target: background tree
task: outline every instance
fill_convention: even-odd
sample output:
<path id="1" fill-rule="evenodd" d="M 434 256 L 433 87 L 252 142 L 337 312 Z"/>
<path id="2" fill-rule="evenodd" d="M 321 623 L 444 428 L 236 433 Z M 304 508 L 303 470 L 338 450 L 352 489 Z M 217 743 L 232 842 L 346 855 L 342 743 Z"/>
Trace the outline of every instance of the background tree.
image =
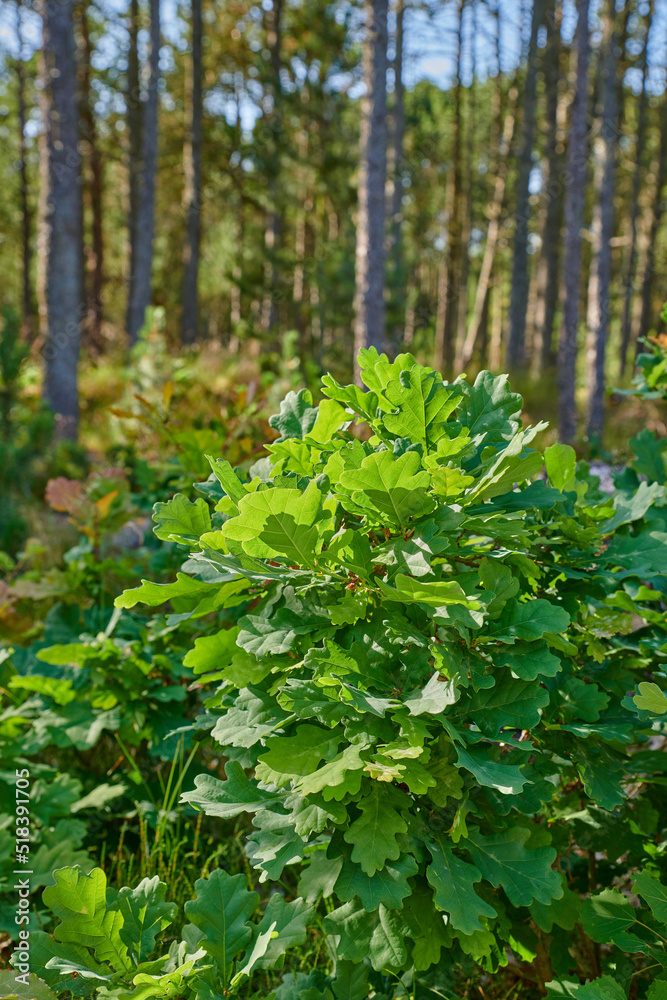
<path id="1" fill-rule="evenodd" d="M 56 433 L 59 438 L 75 440 L 77 436 L 79 408 L 78 404 L 77 373 L 80 346 L 82 251 L 80 161 L 78 146 L 77 84 L 73 0 L 63 0 L 58 3 L 43 3 L 43 88 L 46 114 L 44 123 L 48 169 L 48 192 L 46 198 L 46 227 L 48 252 L 46 274 L 47 337 L 42 349 L 45 362 L 43 394 L 56 416 Z"/>
<path id="2" fill-rule="evenodd" d="M 386 114 L 387 26 L 388 0 L 366 0 L 365 7 L 366 16 L 363 55 L 363 77 L 366 90 L 362 99 L 359 154 L 358 212 L 356 246 L 355 339 L 355 355 L 364 347 L 374 346 L 382 352 L 385 348 L 384 272 L 386 154 L 387 132 Z"/>
<path id="3" fill-rule="evenodd" d="M 590 45 L 588 20 L 589 0 L 577 0 L 576 56 L 577 60 L 576 79 L 569 132 L 567 158 L 567 182 L 565 198 L 565 222 L 566 230 L 564 250 L 563 278 L 564 290 L 563 317 L 558 353 L 559 407 L 559 428 L 561 440 L 568 441 L 574 437 L 577 424 L 576 399 L 576 371 L 580 289 L 581 233 L 584 209 L 587 160 L 588 69 Z"/>
<path id="4" fill-rule="evenodd" d="M 507 348 L 507 363 L 514 371 L 524 368 L 526 355 L 526 317 L 528 305 L 529 274 L 528 259 L 528 248 L 530 217 L 530 181 L 533 164 L 532 156 L 534 140 L 538 62 L 538 33 L 543 21 L 544 9 L 544 0 L 533 0 L 531 26 L 523 98 L 523 116 L 522 131 L 515 196 L 515 216 L 514 243 L 509 320 L 509 332 Z"/>
<path id="5" fill-rule="evenodd" d="M 138 165 L 134 165 L 136 180 L 136 206 L 130 227 L 130 267 L 128 279 L 127 333 L 130 344 L 134 344 L 144 322 L 145 312 L 151 302 L 155 216 L 155 194 L 158 148 L 158 129 L 160 30 L 160 0 L 149 0 L 150 26 L 149 74 L 141 116 L 141 139 Z M 138 72 L 136 81 L 130 74 L 129 112 L 132 117 L 138 109 L 131 109 L 132 103 L 137 101 Z M 133 8 L 132 30 L 136 30 Z"/>
<path id="6" fill-rule="evenodd" d="M 185 181 L 183 202 L 186 225 L 186 235 L 183 258 L 184 276 L 183 281 L 181 337 L 184 344 L 191 344 L 196 340 L 198 324 L 198 283 L 200 244 L 202 149 L 202 13 L 201 0 L 192 0 L 191 7 L 192 30 L 191 39 L 192 52 L 188 84 L 189 98 L 189 118 L 187 139 L 184 148 L 184 173 Z"/>

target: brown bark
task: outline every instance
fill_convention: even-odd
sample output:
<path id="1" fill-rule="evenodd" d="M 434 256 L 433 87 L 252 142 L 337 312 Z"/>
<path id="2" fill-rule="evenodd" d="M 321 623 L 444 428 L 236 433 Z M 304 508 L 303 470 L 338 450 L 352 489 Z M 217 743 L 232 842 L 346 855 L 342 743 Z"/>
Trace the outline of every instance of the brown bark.
<path id="1" fill-rule="evenodd" d="M 462 194 L 461 140 L 462 98 L 461 64 L 463 15 L 465 0 L 459 0 L 456 66 L 456 74 L 453 91 L 454 109 L 454 120 L 452 128 L 452 162 L 447 181 L 446 198 L 447 242 L 438 282 L 438 296 L 433 365 L 435 369 L 451 373 L 454 360 L 454 340 L 457 318 L 457 301 L 461 276 Z"/>
<path id="2" fill-rule="evenodd" d="M 567 155 L 567 181 L 565 203 L 565 220 L 566 230 L 563 267 L 564 289 L 563 319 L 558 351 L 558 385 L 559 433 L 562 441 L 567 442 L 574 438 L 577 424 L 576 403 L 576 371 L 579 310 L 581 255 L 581 230 L 583 218 L 587 161 L 587 130 L 588 70 L 590 47 L 588 24 L 589 0 L 577 0 L 578 21 L 575 38 L 577 57 L 576 84 L 572 110 Z"/>
<path id="3" fill-rule="evenodd" d="M 635 146 L 635 163 L 629 212 L 630 226 L 630 247 L 623 282 L 624 294 L 619 363 L 619 375 L 624 376 L 631 335 L 631 312 L 637 257 L 637 226 L 639 210 L 639 201 L 643 172 L 643 158 L 647 121 L 648 96 L 646 90 L 648 63 L 647 55 L 654 8 L 654 0 L 649 0 L 649 6 L 646 18 L 646 34 L 641 59 L 641 69 L 642 77 L 641 90 L 638 102 L 637 127 Z"/>
<path id="4" fill-rule="evenodd" d="M 373 346 L 380 352 L 386 349 L 384 294 L 385 185 L 386 181 L 386 65 L 388 0 L 366 0 L 366 30 L 363 55 L 363 74 L 366 88 L 361 107 L 360 158 L 356 252 L 356 281 L 354 334 L 355 346 L 355 378 L 359 381 L 359 373 L 356 361 L 360 350 Z"/>
<path id="5" fill-rule="evenodd" d="M 42 349 L 45 363 L 43 396 L 56 414 L 56 437 L 76 440 L 78 428 L 78 399 L 77 372 L 80 343 L 81 261 L 81 213 L 80 158 L 78 149 L 77 90 L 73 5 L 73 0 L 60 0 L 59 4 L 43 2 L 43 42 L 42 65 L 46 115 L 44 124 L 48 167 L 48 189 L 45 220 L 47 241 L 46 288 L 47 337 Z"/>
<path id="6" fill-rule="evenodd" d="M 138 166 L 136 166 L 136 209 L 130 221 L 130 266 L 127 317 L 127 332 L 130 345 L 136 343 L 139 332 L 144 323 L 146 310 L 151 304 L 154 230 L 155 224 L 155 195 L 158 149 L 158 103 L 160 28 L 160 0 L 149 0 L 150 30 L 149 79 L 141 109 L 141 140 Z M 128 112 L 138 96 L 130 90 Z M 138 9 L 132 1 L 132 15 Z M 132 109 L 131 122 L 136 109 Z"/>
<path id="7" fill-rule="evenodd" d="M 202 131 L 202 73 L 202 0 L 191 0 L 192 32 L 192 49 L 188 83 L 189 99 L 189 117 L 186 142 L 184 148 L 184 184 L 183 203 L 186 228 L 183 255 L 183 272 L 181 339 L 184 345 L 192 344 L 197 338 L 198 326 L 198 281 L 200 254 L 201 222 Z"/>
<path id="8" fill-rule="evenodd" d="M 595 179 L 597 202 L 594 223 L 594 236 L 597 246 L 590 291 L 588 322 L 589 340 L 587 352 L 588 424 L 588 437 L 599 440 L 603 430 L 605 385 L 605 351 L 609 324 L 612 259 L 611 243 L 614 223 L 614 196 L 615 152 L 617 140 L 619 96 L 616 76 L 618 36 L 614 30 L 615 12 L 615 0 L 607 0 L 603 15 L 602 107 L 600 117 L 600 129 L 594 143 Z"/>
<path id="9" fill-rule="evenodd" d="M 525 367 L 526 355 L 526 319 L 529 290 L 528 245 L 530 219 L 531 215 L 529 185 L 532 168 L 532 155 L 534 142 L 537 87 L 538 53 L 537 46 L 538 32 L 543 20 L 544 0 L 533 0 L 530 41 L 528 50 L 523 105 L 522 145 L 519 159 L 517 185 L 515 199 L 516 204 L 512 277 L 509 317 L 509 333 L 507 349 L 507 364 L 510 370 L 520 370 Z"/>
<path id="10" fill-rule="evenodd" d="M 22 319 L 21 336 L 30 343 L 35 335 L 30 271 L 31 267 L 31 215 L 28 196 L 29 186 L 28 182 L 25 132 L 26 122 L 25 73 L 23 61 L 23 40 L 21 12 L 22 8 L 22 0 L 16 0 L 16 36 L 18 51 L 16 66 L 17 78 L 18 127 L 19 170 L 22 243 L 21 247 L 22 263 Z"/>

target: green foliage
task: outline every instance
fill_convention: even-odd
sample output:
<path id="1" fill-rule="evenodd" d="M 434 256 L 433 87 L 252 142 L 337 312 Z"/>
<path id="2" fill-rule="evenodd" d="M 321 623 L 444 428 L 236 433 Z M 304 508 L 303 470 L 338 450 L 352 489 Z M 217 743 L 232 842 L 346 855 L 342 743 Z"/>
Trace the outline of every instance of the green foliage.
<path id="1" fill-rule="evenodd" d="M 238 628 L 207 634 L 206 623 L 186 663 L 215 684 L 201 721 L 225 762 L 226 778 L 203 772 L 182 800 L 215 817 L 256 813 L 246 852 L 260 882 L 297 877 L 302 898 L 318 905 L 338 963 L 332 978 L 285 979 L 279 997 L 339 995 L 341 967 L 386 996 L 392 977 L 415 974 L 417 983 L 447 991 L 458 971 L 473 962 L 492 972 L 507 964 L 508 949 L 527 961 L 552 947 L 554 976 L 596 976 L 562 939 L 577 922 L 580 896 L 591 888 L 589 857 L 606 851 L 605 881 L 662 858 L 667 816 L 652 791 L 666 765 L 648 741 L 665 724 L 664 610 L 667 583 L 667 493 L 626 475 L 613 499 L 602 493 L 569 449 L 555 445 L 544 457 L 530 445 L 540 427 L 520 428 L 521 400 L 502 379 L 483 371 L 471 387 L 463 378 L 451 384 L 404 354 L 391 363 L 371 349 L 359 357 L 367 392 L 324 378 L 324 392 L 333 400 L 314 407 L 309 393 L 290 394 L 272 424 L 281 436 L 248 477 L 212 460 L 216 486 L 211 524 L 177 499 L 160 505 L 155 517 L 161 525 L 180 519 L 191 554 L 183 569 L 202 590 L 192 597 L 197 609 L 244 607 Z M 217 900 L 242 924 L 247 901 L 227 882 Z M 608 925 L 597 915 L 581 931 L 584 941 Z M 117 602 L 153 601 L 151 584 Z"/>
<path id="2" fill-rule="evenodd" d="M 53 938 L 41 931 L 35 933 L 35 974 L 57 995 L 91 996 L 94 989 L 99 996 L 138 1000 L 181 997 L 190 1000 L 215 1000 L 227 995 L 228 986 L 237 987 L 256 968 L 272 968 L 282 964 L 286 950 L 304 942 L 309 909 L 300 901 L 286 903 L 280 896 L 272 896 L 259 921 L 249 920 L 258 909 L 259 895 L 246 889 L 243 875 L 231 876 L 220 870 L 195 884 L 196 897 L 186 905 L 186 914 L 192 922 L 183 927 L 183 936 L 165 948 L 164 935 L 175 917 L 176 905 L 165 901 L 166 885 L 157 878 L 145 878 L 133 888 L 126 886 L 117 891 L 109 886 L 103 871 L 98 868 L 87 874 L 79 868 L 63 868 L 54 872 L 55 885 L 44 890 L 43 901 L 58 919 Z"/>

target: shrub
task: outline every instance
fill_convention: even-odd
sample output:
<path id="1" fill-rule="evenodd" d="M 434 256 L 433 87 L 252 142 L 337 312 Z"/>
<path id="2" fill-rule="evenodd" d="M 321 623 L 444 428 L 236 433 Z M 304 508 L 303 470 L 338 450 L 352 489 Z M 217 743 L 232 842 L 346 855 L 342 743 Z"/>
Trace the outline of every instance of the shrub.
<path id="1" fill-rule="evenodd" d="M 246 851 L 261 883 L 278 883 L 292 868 L 315 927 L 318 912 L 336 959 L 331 977 L 317 970 L 285 977 L 278 1000 L 403 995 L 424 986 L 446 995 L 463 971 L 511 966 L 538 992 L 551 980 L 570 977 L 569 995 L 576 995 L 579 978 L 593 979 L 622 960 L 641 976 L 643 953 L 616 935 L 602 959 L 581 898 L 615 881 L 627 888 L 631 874 L 650 862 L 656 875 L 663 870 L 667 811 L 659 793 L 666 756 L 649 741 L 667 718 L 664 617 L 667 565 L 666 488 L 625 476 L 614 498 L 604 495 L 568 446 L 554 445 L 543 455 L 532 445 L 541 426 L 521 429 L 521 398 L 488 372 L 449 384 L 405 354 L 392 364 L 371 349 L 359 357 L 366 391 L 323 378 L 324 400 L 315 408 L 309 392 L 290 393 L 271 422 L 280 435 L 247 476 L 212 458 L 213 477 L 201 488 L 214 505 L 180 496 L 155 508 L 156 534 L 192 550 L 175 582 L 163 586 L 147 582 L 117 599 L 121 608 L 173 599 L 204 627 L 184 662 L 204 682 L 217 685 L 197 726 L 206 729 L 225 760 L 225 780 L 204 772 L 183 799 L 214 817 L 254 816 Z M 245 606 L 239 626 L 207 634 L 204 617 L 214 609 Z"/>

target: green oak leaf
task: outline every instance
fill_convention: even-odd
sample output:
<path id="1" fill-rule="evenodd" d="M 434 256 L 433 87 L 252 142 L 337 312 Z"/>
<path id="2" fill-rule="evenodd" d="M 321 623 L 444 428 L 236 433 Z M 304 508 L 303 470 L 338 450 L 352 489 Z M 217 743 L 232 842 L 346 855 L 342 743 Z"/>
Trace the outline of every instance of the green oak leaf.
<path id="1" fill-rule="evenodd" d="M 469 747 L 457 746 L 458 759 L 457 765 L 464 768 L 472 773 L 478 783 L 486 787 L 494 788 L 504 794 L 519 794 L 526 783 L 530 781 L 529 777 L 523 773 L 519 766 L 499 763 L 493 759 L 492 750 L 481 746 Z"/>
<path id="2" fill-rule="evenodd" d="M 6 1000 L 56 1000 L 56 994 L 50 989 L 48 985 L 33 974 L 28 974 L 28 983 L 20 982 L 16 978 L 18 974 L 16 970 L 7 970 L 0 970 L 0 995 Z"/>
<path id="3" fill-rule="evenodd" d="M 369 970 L 366 965 L 342 961 L 336 963 L 336 975 L 332 987 L 336 1000 L 366 1000 L 369 994 L 369 987 L 367 982 Z"/>
<path id="4" fill-rule="evenodd" d="M 470 431 L 470 436 L 479 438 L 478 447 L 480 451 L 484 445 L 509 440 L 520 426 L 519 414 L 522 406 L 522 399 L 520 395 L 509 390 L 507 375 L 494 376 L 488 371 L 480 371 L 473 386 L 468 386 L 465 381 L 460 382 L 463 392 L 463 397 L 457 412 L 457 420 Z"/>
<path id="5" fill-rule="evenodd" d="M 248 778 L 238 762 L 231 760 L 225 765 L 226 779 L 223 781 L 209 774 L 196 775 L 194 790 L 181 794 L 181 800 L 201 809 L 208 815 L 223 817 L 232 817 L 244 812 L 257 812 L 281 801 L 283 796 L 260 788 Z"/>
<path id="6" fill-rule="evenodd" d="M 407 603 L 421 603 L 436 607 L 445 607 L 449 605 L 461 605 L 476 611 L 483 605 L 474 597 L 467 596 L 458 581 L 422 581 L 403 574 L 397 574 L 391 587 L 379 581 L 380 590 L 385 599 Z"/>
<path id="7" fill-rule="evenodd" d="M 665 487 L 655 483 L 649 484 L 641 482 L 632 497 L 619 493 L 614 498 L 614 513 L 611 518 L 600 526 L 600 533 L 608 534 L 613 532 L 622 525 L 636 521 L 642 518 L 657 498 L 664 498 L 666 494 Z"/>
<path id="8" fill-rule="evenodd" d="M 217 721 L 211 732 L 212 737 L 225 748 L 231 746 L 249 748 L 268 736 L 280 726 L 288 716 L 275 705 L 275 701 L 258 688 L 250 687 L 240 691 L 233 705 Z"/>
<path id="9" fill-rule="evenodd" d="M 268 878 L 274 881 L 279 879 L 285 866 L 296 863 L 303 858 L 304 842 L 295 831 L 291 817 L 264 810 L 257 813 L 253 819 L 253 826 L 257 829 L 249 838 L 246 845 L 246 851 L 254 867 L 261 871 L 259 882 L 265 882 Z"/>
<path id="10" fill-rule="evenodd" d="M 431 864 L 427 866 L 426 873 L 427 879 L 435 891 L 435 903 L 449 914 L 453 928 L 467 935 L 483 929 L 479 917 L 496 917 L 496 910 L 478 896 L 474 889 L 474 884 L 482 881 L 482 874 L 475 866 L 463 861 L 456 856 L 442 836 L 429 839 L 427 844 L 431 857 Z"/>
<path id="11" fill-rule="evenodd" d="M 363 958 L 368 957 L 374 969 L 399 968 L 405 962 L 407 955 L 405 940 L 409 928 L 402 919 L 400 911 L 387 910 L 382 904 L 375 913 L 369 914 L 364 909 L 358 910 L 356 901 L 352 900 L 327 915 L 324 919 L 324 927 L 327 933 L 340 935 L 340 942 L 338 952 L 341 958 L 359 963 Z"/>
<path id="12" fill-rule="evenodd" d="M 395 809 L 387 790 L 382 790 L 375 784 L 370 793 L 360 800 L 358 804 L 361 814 L 349 827 L 343 836 L 346 842 L 353 845 L 352 860 L 359 863 L 364 873 L 371 876 L 384 867 L 386 860 L 396 861 L 400 855 L 400 849 L 396 839 L 397 835 L 407 832 L 406 822 Z"/>
<path id="13" fill-rule="evenodd" d="M 473 829 L 465 843 L 475 864 L 487 880 L 496 887 L 501 886 L 514 906 L 529 905 L 533 899 L 547 904 L 551 899 L 559 898 L 563 892 L 560 876 L 551 866 L 556 857 L 556 851 L 551 847 L 545 846 L 534 849 L 526 848 L 525 844 L 530 836 L 530 830 L 515 827 L 486 836 Z"/>
<path id="14" fill-rule="evenodd" d="M 437 672 L 431 678 L 423 689 L 404 700 L 403 704 L 412 716 L 418 716 L 426 713 L 431 714 L 440 714 L 449 706 L 455 704 L 459 696 L 454 681 L 448 681 Z"/>
<path id="15" fill-rule="evenodd" d="M 269 420 L 269 425 L 280 434 L 278 441 L 286 440 L 291 438 L 302 439 L 306 437 L 315 425 L 318 415 L 318 409 L 312 406 L 312 395 L 308 390 L 302 389 L 297 392 L 290 391 L 281 402 L 279 413 L 271 416 Z"/>
<path id="16" fill-rule="evenodd" d="M 165 897 L 167 886 L 156 876 L 145 878 L 133 889 L 125 886 L 120 889 L 113 908 L 118 909 L 124 918 L 120 931 L 120 937 L 137 964 L 145 961 L 154 950 L 156 938 L 173 920 L 177 909 L 176 904 L 166 902 Z"/>
<path id="17" fill-rule="evenodd" d="M 322 494 L 314 479 L 303 493 L 297 489 L 269 489 L 248 494 L 239 501 L 239 514 L 225 522 L 221 530 L 224 538 L 241 543 L 245 552 L 251 557 L 272 559 L 283 557 L 290 562 L 302 566 L 312 566 L 321 532 L 320 516 L 322 505 Z"/>
<path id="18" fill-rule="evenodd" d="M 131 608 L 140 603 L 153 607 L 156 607 L 175 598 L 183 597 L 200 599 L 208 595 L 217 595 L 218 586 L 204 582 L 178 572 L 175 582 L 164 584 L 158 584 L 143 579 L 139 587 L 127 590 L 114 600 L 115 607 L 122 608 Z"/>
<path id="19" fill-rule="evenodd" d="M 654 715 L 664 715 L 667 711 L 667 696 L 655 683 L 645 681 L 638 684 L 638 693 L 633 696 L 633 701 L 637 708 L 643 711 L 647 711 Z"/>
<path id="20" fill-rule="evenodd" d="M 272 935 L 264 956 L 256 963 L 256 968 L 270 969 L 280 965 L 287 950 L 302 945 L 306 939 L 308 923 L 312 916 L 312 909 L 301 898 L 288 903 L 279 893 L 273 893 L 270 897 L 261 919 L 255 931 L 256 936 L 262 933 L 268 928 L 272 927 Z"/>
<path id="21" fill-rule="evenodd" d="M 537 726 L 541 717 L 541 711 L 549 702 L 549 692 L 543 688 L 538 680 L 528 682 L 515 679 L 508 674 L 498 678 L 494 687 L 480 690 L 472 695 L 469 709 L 471 716 L 482 732 L 491 737 L 497 736 L 503 727 L 521 730 L 531 730 Z"/>
<path id="22" fill-rule="evenodd" d="M 356 864 L 349 859 L 345 860 L 334 887 L 337 895 L 342 901 L 348 901 L 357 896 L 366 911 L 370 912 L 376 910 L 381 904 L 390 909 L 400 909 L 404 898 L 412 891 L 407 879 L 417 873 L 418 867 L 412 855 L 401 855 L 397 860 L 389 862 L 380 870 L 370 876 L 364 872 L 360 864 Z"/>
<path id="23" fill-rule="evenodd" d="M 647 871 L 643 871 L 636 878 L 634 882 L 633 891 L 644 899 L 649 906 L 654 916 L 660 923 L 667 924 L 667 889 L 656 876 Z"/>
<path id="24" fill-rule="evenodd" d="M 633 934 L 629 934 L 628 929 L 636 922 L 636 911 L 628 898 L 617 889 L 609 888 L 586 899 L 581 904 L 579 920 L 585 931 L 594 941 L 605 944 L 614 943 L 624 952 L 633 953 L 649 951 L 646 943 Z"/>
<path id="25" fill-rule="evenodd" d="M 158 502 L 153 507 L 154 535 L 163 540 L 173 540 L 185 543 L 197 542 L 202 534 L 211 529 L 211 521 L 208 503 L 202 498 L 197 498 L 194 502 L 190 501 L 182 494 L 176 494 L 171 500 L 165 503 Z"/>
<path id="26" fill-rule="evenodd" d="M 401 371 L 396 379 L 392 379 L 383 390 L 384 397 L 396 410 L 383 416 L 383 424 L 392 434 L 422 443 L 427 448 L 434 447 L 441 438 L 447 436 L 446 425 L 448 418 L 460 402 L 461 390 L 459 386 L 445 385 L 439 373 L 430 371 L 419 365 L 414 365 L 411 369 Z"/>
<path id="27" fill-rule="evenodd" d="M 261 779 L 263 775 L 271 774 L 270 781 L 277 775 L 280 782 L 292 776 L 301 777 L 311 775 L 322 760 L 330 760 L 336 753 L 342 737 L 342 732 L 325 730 L 318 726 L 305 724 L 297 727 L 294 736 L 279 736 L 265 739 L 267 750 L 259 758 L 260 762 L 256 769 L 257 776 Z"/>
<path id="28" fill-rule="evenodd" d="M 435 504 L 427 492 L 429 481 L 429 473 L 420 470 L 420 459 L 416 452 L 407 452 L 397 458 L 389 450 L 368 455 L 361 464 L 360 468 L 343 472 L 337 486 L 337 496 L 343 506 L 352 512 L 369 515 L 382 523 L 386 521 L 396 527 L 404 526 L 412 518 L 417 518 L 432 510 Z"/>
<path id="29" fill-rule="evenodd" d="M 538 677 L 553 677 L 562 669 L 562 663 L 559 657 L 552 653 L 544 640 L 539 640 L 532 642 L 520 641 L 506 649 L 493 650 L 490 654 L 495 665 L 509 667 L 515 676 L 523 680 L 530 681 Z"/>
<path id="30" fill-rule="evenodd" d="M 512 599 L 506 604 L 499 618 L 485 623 L 479 638 L 499 640 L 512 643 L 519 639 L 531 641 L 541 638 L 545 633 L 559 633 L 565 631 L 570 621 L 568 613 L 562 608 L 542 598 L 538 598 L 522 603 Z"/>
<path id="31" fill-rule="evenodd" d="M 56 926 L 54 933 L 57 940 L 92 947 L 99 962 L 108 961 L 116 971 L 124 971 L 130 968 L 127 947 L 120 934 L 123 924 L 123 914 L 118 910 L 112 910 L 107 907 L 107 879 L 102 869 L 96 868 L 88 874 L 76 868 L 62 868 L 52 873 L 56 884 L 45 889 L 42 897 L 44 902 L 62 922 Z"/>
<path id="32" fill-rule="evenodd" d="M 576 451 L 569 445 L 557 443 L 545 448 L 545 462 L 547 474 L 550 482 L 555 488 L 561 491 L 571 491 L 575 489 L 576 466 Z"/>
<path id="33" fill-rule="evenodd" d="M 239 631 L 238 627 L 224 630 L 208 636 L 202 636 L 195 639 L 194 647 L 187 652 L 183 660 L 184 665 L 192 669 L 195 674 L 207 673 L 220 670 L 231 662 L 234 655 L 239 652 L 236 642 Z"/>
<path id="34" fill-rule="evenodd" d="M 405 901 L 402 912 L 403 918 L 407 925 L 409 936 L 413 942 L 411 958 L 416 970 L 425 971 L 438 962 L 443 948 L 452 947 L 452 933 L 445 923 L 444 915 L 433 907 L 432 893 L 423 889 L 413 892 Z"/>
<path id="35" fill-rule="evenodd" d="M 326 800 L 341 799 L 349 792 L 354 794 L 358 793 L 361 782 L 362 771 L 365 766 L 365 761 L 362 756 L 369 744 L 350 744 L 333 758 L 315 771 L 303 777 L 295 783 L 294 790 L 303 796 L 321 792 Z"/>
<path id="36" fill-rule="evenodd" d="M 218 868 L 207 878 L 198 879 L 195 883 L 195 899 L 187 901 L 184 908 L 187 917 L 204 935 L 200 946 L 225 969 L 246 948 L 251 939 L 254 930 L 248 919 L 259 906 L 259 894 L 247 890 L 247 879 L 242 873 L 232 876 Z"/>

